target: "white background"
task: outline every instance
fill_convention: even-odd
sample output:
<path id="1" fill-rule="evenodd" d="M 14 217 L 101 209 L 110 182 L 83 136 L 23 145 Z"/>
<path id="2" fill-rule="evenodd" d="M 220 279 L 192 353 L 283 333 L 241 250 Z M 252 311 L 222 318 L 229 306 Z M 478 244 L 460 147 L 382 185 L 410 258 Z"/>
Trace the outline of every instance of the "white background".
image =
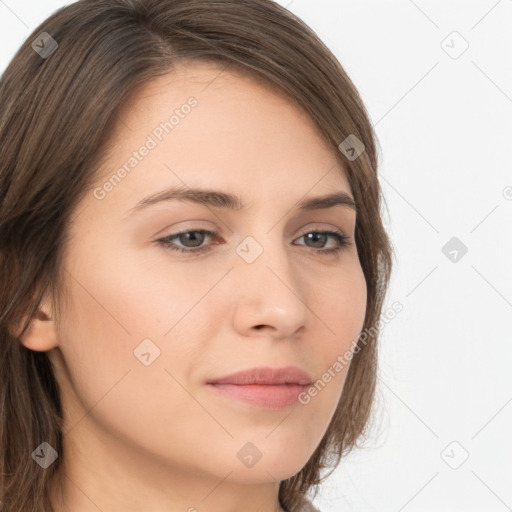
<path id="1" fill-rule="evenodd" d="M 512 375 L 512 338 L 510 331 L 512 312 L 512 167 L 509 160 L 512 141 L 512 1 L 371 0 L 281 0 L 283 4 L 312 27 L 336 55 L 359 90 L 371 116 L 381 147 L 380 179 L 385 197 L 384 217 L 396 251 L 395 268 L 385 309 L 398 300 L 404 310 L 385 326 L 380 347 L 377 428 L 365 447 L 348 456 L 322 487 L 314 503 L 324 512 L 512 511 Z M 61 1 L 0 0 L 0 67 L 2 71 L 20 44 L 42 20 L 65 3 Z M 469 249 L 452 262 L 441 250 L 455 236 Z"/>

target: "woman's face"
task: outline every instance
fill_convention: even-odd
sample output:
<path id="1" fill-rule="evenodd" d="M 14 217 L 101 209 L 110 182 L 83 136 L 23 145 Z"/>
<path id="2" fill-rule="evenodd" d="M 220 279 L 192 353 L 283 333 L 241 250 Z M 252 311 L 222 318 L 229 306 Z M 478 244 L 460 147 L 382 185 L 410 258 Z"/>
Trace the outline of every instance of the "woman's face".
<path id="1" fill-rule="evenodd" d="M 70 241 L 63 260 L 69 298 L 58 326 L 58 347 L 50 352 L 61 388 L 66 424 L 64 443 L 73 453 L 66 462 L 70 476 L 89 468 L 91 474 L 100 474 L 97 465 L 105 463 L 112 477 L 150 481 L 164 493 L 171 474 L 180 476 L 183 494 L 187 493 L 187 475 L 193 476 L 197 496 L 205 497 L 217 484 L 262 484 L 290 478 L 305 465 L 326 431 L 340 397 L 348 369 L 346 364 L 309 399 L 297 400 L 297 392 L 308 388 L 289 387 L 293 402 L 283 399 L 285 385 L 271 388 L 209 385 L 208 381 L 257 367 L 299 367 L 316 382 L 349 350 L 363 327 L 366 303 L 366 285 L 354 240 L 356 212 L 346 204 L 300 210 L 297 203 L 331 194 L 353 194 L 333 150 L 324 143 L 310 118 L 279 93 L 248 78 L 210 64 L 187 64 L 145 86 L 121 115 L 107 159 L 101 169 L 102 176 L 76 209 L 70 225 Z M 199 188 L 239 197 L 240 209 L 215 196 L 191 194 Z M 148 201 L 144 199 L 177 188 L 188 193 L 189 198 Z M 314 231 L 340 232 L 349 239 L 342 247 L 333 234 L 313 235 Z M 246 401 L 219 389 L 246 392 Z M 188 233 L 163 242 L 178 232 Z"/>

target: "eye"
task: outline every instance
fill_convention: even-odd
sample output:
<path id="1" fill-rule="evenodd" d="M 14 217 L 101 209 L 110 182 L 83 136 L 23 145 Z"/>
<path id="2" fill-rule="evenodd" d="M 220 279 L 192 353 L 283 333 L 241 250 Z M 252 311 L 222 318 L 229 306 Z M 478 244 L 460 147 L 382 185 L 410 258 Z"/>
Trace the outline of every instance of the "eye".
<path id="1" fill-rule="evenodd" d="M 218 232 L 201 229 L 194 230 L 182 231 L 157 240 L 160 245 L 167 249 L 183 253 L 199 253 L 211 250 L 210 245 L 200 245 L 209 237 L 216 240 L 221 240 Z M 312 230 L 303 234 L 298 238 L 304 238 L 315 245 L 307 247 L 314 249 L 318 253 L 328 255 L 338 254 L 343 248 L 349 246 L 351 242 L 349 237 L 340 231 L 334 230 L 328 231 Z M 335 246 L 327 249 L 323 248 L 330 236 L 335 242 Z M 182 245 L 176 245 L 175 240 L 179 241 Z"/>
<path id="2" fill-rule="evenodd" d="M 344 234 L 340 231 L 313 231 L 309 231 L 298 238 L 305 238 L 314 244 L 322 246 L 318 252 L 329 255 L 337 254 L 344 248 L 350 245 L 349 237 Z M 335 246 L 324 250 L 323 246 L 329 237 L 333 238 L 337 242 Z M 317 246 L 312 246 L 312 248 L 317 248 Z"/>
<path id="3" fill-rule="evenodd" d="M 195 253 L 204 252 L 211 249 L 207 246 L 201 246 L 201 244 L 205 239 L 205 235 L 211 236 L 213 238 L 219 238 L 219 233 L 215 231 L 211 231 L 200 229 L 196 230 L 182 231 L 157 240 L 157 241 L 166 248 L 183 253 Z M 172 241 L 176 239 L 182 243 L 191 243 L 191 245 L 187 245 L 181 246 L 177 245 Z M 196 235 L 199 234 L 199 236 L 189 236 L 192 235 Z"/>

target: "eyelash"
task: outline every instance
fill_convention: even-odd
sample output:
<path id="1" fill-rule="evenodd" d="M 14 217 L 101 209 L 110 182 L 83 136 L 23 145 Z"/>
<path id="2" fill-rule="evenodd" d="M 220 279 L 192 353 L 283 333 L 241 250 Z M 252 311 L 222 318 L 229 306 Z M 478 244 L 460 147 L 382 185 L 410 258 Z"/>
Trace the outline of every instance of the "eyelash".
<path id="1" fill-rule="evenodd" d="M 196 248 L 191 248 L 183 249 L 175 245 L 171 240 L 176 238 L 183 234 L 198 233 L 210 235 L 214 239 L 218 238 L 219 234 L 217 231 L 212 231 L 201 229 L 195 230 L 187 230 L 178 232 L 158 240 L 156 241 L 165 248 L 182 253 L 203 253 L 211 250 L 209 246 L 204 246 Z M 302 238 L 308 234 L 316 234 L 329 235 L 336 239 L 338 246 L 330 249 L 318 249 L 317 252 L 323 255 L 330 256 L 338 255 L 342 250 L 344 248 L 350 245 L 350 238 L 346 235 L 339 231 L 328 231 L 312 230 L 303 234 L 298 238 Z M 311 247 L 309 248 L 314 250 L 316 249 Z"/>

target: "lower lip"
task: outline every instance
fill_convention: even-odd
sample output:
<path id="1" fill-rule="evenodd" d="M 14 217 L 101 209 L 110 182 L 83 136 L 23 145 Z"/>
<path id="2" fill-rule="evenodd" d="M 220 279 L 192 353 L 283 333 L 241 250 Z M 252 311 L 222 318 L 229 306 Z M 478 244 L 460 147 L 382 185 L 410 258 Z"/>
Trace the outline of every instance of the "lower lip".
<path id="1" fill-rule="evenodd" d="M 287 384 L 277 385 L 261 385 L 257 384 L 249 385 L 219 384 L 207 384 L 218 392 L 228 397 L 237 399 L 251 404 L 258 407 L 275 410 L 291 406 L 298 402 L 298 396 L 310 387 L 307 385 Z"/>

